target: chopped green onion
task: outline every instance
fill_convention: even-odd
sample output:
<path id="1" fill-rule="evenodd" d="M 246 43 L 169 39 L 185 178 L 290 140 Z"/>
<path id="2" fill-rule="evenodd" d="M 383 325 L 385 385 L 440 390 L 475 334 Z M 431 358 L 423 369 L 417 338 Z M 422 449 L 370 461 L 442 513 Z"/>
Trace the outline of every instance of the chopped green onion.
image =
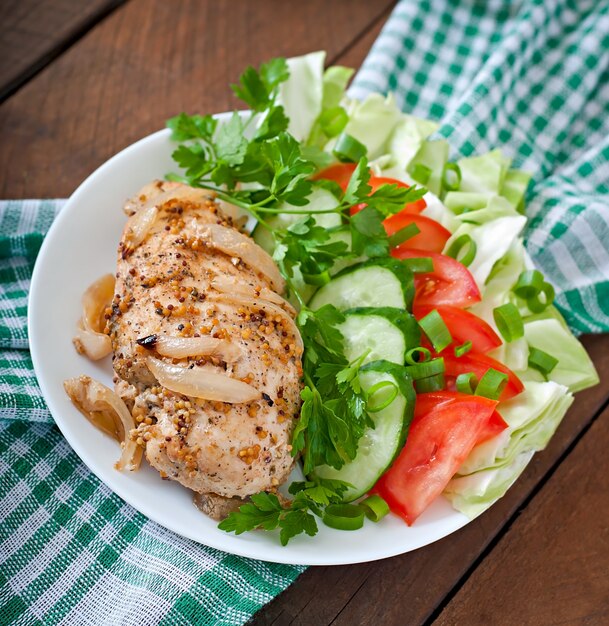
<path id="1" fill-rule="evenodd" d="M 344 108 L 340 106 L 336 106 L 323 111 L 319 118 L 320 125 L 324 133 L 331 138 L 340 134 L 345 127 L 349 119 L 348 115 Z"/>
<path id="2" fill-rule="evenodd" d="M 472 348 L 472 343 L 469 339 L 467 341 L 460 345 L 455 347 L 454 349 L 454 353 L 456 357 L 460 357 L 463 356 L 469 352 Z"/>
<path id="3" fill-rule="evenodd" d="M 433 310 L 417 322 L 431 342 L 436 352 L 440 352 L 453 342 L 453 340 L 449 330 L 441 316 L 437 310 Z"/>
<path id="4" fill-rule="evenodd" d="M 444 374 L 436 374 L 438 375 L 431 376 L 417 380 L 414 382 L 416 393 L 425 393 L 443 390 L 445 386 L 445 381 Z"/>
<path id="5" fill-rule="evenodd" d="M 542 290 L 544 281 L 543 274 L 537 270 L 527 270 L 522 272 L 512 290 L 517 296 L 526 300 L 535 296 Z"/>
<path id="6" fill-rule="evenodd" d="M 420 233 L 420 229 L 418 228 L 416 224 L 412 223 L 399 230 L 389 237 L 388 239 L 390 247 L 395 247 L 407 240 L 411 238 Z"/>
<path id="7" fill-rule="evenodd" d="M 324 271 L 318 274 L 309 274 L 303 273 L 303 278 L 306 283 L 312 285 L 318 286 L 322 286 L 331 281 L 331 277 L 328 271 Z"/>
<path id="8" fill-rule="evenodd" d="M 548 375 L 552 372 L 558 363 L 558 359 L 543 351 L 533 347 L 529 347 L 529 354 L 528 363 L 529 367 L 536 369 L 547 379 Z"/>
<path id="9" fill-rule="evenodd" d="M 414 380 L 422 379 L 444 373 L 445 369 L 444 358 L 439 357 L 428 361 L 420 362 L 405 367 L 408 373 Z"/>
<path id="10" fill-rule="evenodd" d="M 509 343 L 518 339 L 524 336 L 524 325 L 517 307 L 512 303 L 507 303 L 494 309 L 493 316 L 498 329 L 505 341 Z"/>
<path id="11" fill-rule="evenodd" d="M 492 368 L 489 368 L 479 381 L 475 391 L 475 395 L 486 397 L 493 400 L 498 400 L 508 380 L 508 375 Z"/>
<path id="12" fill-rule="evenodd" d="M 365 146 L 353 137 L 343 132 L 338 137 L 334 146 L 333 153 L 340 162 L 350 162 L 354 163 L 358 162 L 361 158 L 366 156 L 367 150 Z"/>
<path id="13" fill-rule="evenodd" d="M 408 365 L 414 365 L 418 363 L 426 362 L 431 360 L 431 354 L 430 350 L 424 347 L 416 347 L 411 349 L 406 353 L 405 360 Z"/>
<path id="14" fill-rule="evenodd" d="M 445 165 L 442 177 L 442 183 L 446 190 L 451 191 L 457 191 L 460 187 L 461 182 L 462 178 L 461 172 L 459 166 L 455 163 L 447 162 Z"/>
<path id="15" fill-rule="evenodd" d="M 471 395 L 475 393 L 478 382 L 477 378 L 473 372 L 469 372 L 458 375 L 456 379 L 456 388 L 458 392 Z"/>
<path id="16" fill-rule="evenodd" d="M 413 273 L 429 273 L 434 271 L 433 260 L 429 257 L 419 257 L 417 258 L 412 258 L 404 259 L 403 262 Z"/>
<path id="17" fill-rule="evenodd" d="M 476 243 L 469 234 L 463 234 L 452 242 L 445 254 L 457 260 L 466 266 L 469 266 L 473 261 L 476 255 L 477 249 Z M 467 249 L 464 254 L 460 257 L 459 256 L 462 250 L 467 245 Z"/>
<path id="18" fill-rule="evenodd" d="M 323 514 L 323 522 L 328 526 L 340 530 L 356 530 L 361 528 L 364 523 L 364 511 L 359 505 L 343 504 L 331 504 L 326 507 Z"/>
<path id="19" fill-rule="evenodd" d="M 427 184 L 432 174 L 432 170 L 429 167 L 419 163 L 414 165 L 410 173 L 413 179 L 423 185 Z"/>
<path id="20" fill-rule="evenodd" d="M 392 381 L 385 380 L 377 383 L 370 388 L 367 393 L 367 404 L 366 408 L 368 412 L 375 413 L 380 411 L 386 408 L 394 401 L 398 394 L 398 386 Z M 376 405 L 370 406 L 370 399 L 376 394 L 383 389 L 386 389 L 387 387 L 391 387 L 391 392 L 387 398 Z"/>
<path id="21" fill-rule="evenodd" d="M 376 494 L 372 494 L 358 504 L 362 507 L 367 518 L 376 523 L 378 522 L 390 512 L 390 509 L 386 501 L 380 496 Z"/>
<path id="22" fill-rule="evenodd" d="M 539 313 L 545 310 L 553 302 L 555 295 L 554 287 L 550 284 L 544 281 L 540 292 L 534 296 L 529 298 L 526 300 L 527 306 L 532 313 Z"/>

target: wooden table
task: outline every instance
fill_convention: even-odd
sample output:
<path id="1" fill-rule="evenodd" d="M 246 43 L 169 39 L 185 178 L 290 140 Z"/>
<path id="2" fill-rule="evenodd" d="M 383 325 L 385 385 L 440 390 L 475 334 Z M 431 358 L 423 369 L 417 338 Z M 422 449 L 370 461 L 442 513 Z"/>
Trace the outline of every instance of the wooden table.
<path id="1" fill-rule="evenodd" d="M 215 112 L 238 106 L 228 86 L 248 64 L 257 64 L 274 56 L 289 56 L 326 48 L 329 62 L 359 67 L 394 4 L 388 0 L 257 0 L 207 1 L 181 0 L 3 0 L 0 11 L 0 198 L 64 197 L 108 157 L 139 138 L 163 126 L 165 119 L 179 112 Z M 499 503 L 467 527 L 443 540 L 415 552 L 379 562 L 351 566 L 309 568 L 296 583 L 256 616 L 255 624 L 508 624 L 609 623 L 609 386 L 606 382 L 579 395 L 546 451 L 537 455 L 519 481 Z M 609 335 L 584 338 L 603 380 L 609 371 Z"/>

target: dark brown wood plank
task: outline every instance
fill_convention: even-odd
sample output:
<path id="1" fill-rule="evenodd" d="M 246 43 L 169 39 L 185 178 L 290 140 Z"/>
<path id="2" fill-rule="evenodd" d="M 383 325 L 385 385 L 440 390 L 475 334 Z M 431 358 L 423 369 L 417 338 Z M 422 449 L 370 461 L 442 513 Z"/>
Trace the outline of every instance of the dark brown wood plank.
<path id="1" fill-rule="evenodd" d="M 609 624 L 609 470 L 607 459 L 607 446 L 609 442 L 609 410 L 605 410 L 593 424 L 570 455 L 505 535 L 489 556 L 472 575 L 435 623 L 439 625 L 468 624 Z"/>
<path id="2" fill-rule="evenodd" d="M 239 106 L 228 86 L 248 64 L 257 64 L 273 56 L 289 56 L 326 48 L 330 58 L 335 57 L 355 40 L 392 5 L 393 1 L 334 0 L 329 18 L 327 1 L 321 0 L 298 1 L 196 0 L 134 0 L 119 9 L 0 107 L 0 197 L 33 197 L 66 196 L 92 171 L 113 154 L 137 139 L 162 127 L 165 119 L 181 111 L 216 112 Z"/>
<path id="3" fill-rule="evenodd" d="M 0 5 L 0 101 L 17 88 L 69 46 L 82 34 L 125 0 L 22 0 L 3 0 Z"/>
<path id="4" fill-rule="evenodd" d="M 296 582 L 255 617 L 253 624 L 331 624 L 341 625 L 360 624 L 407 625 L 424 623 L 450 593 L 495 538 L 499 536 L 510 520 L 543 482 L 548 473 L 591 420 L 609 400 L 609 390 L 605 383 L 578 394 L 574 404 L 546 450 L 536 455 L 524 474 L 503 499 L 476 520 L 456 533 L 436 543 L 411 553 L 377 562 L 350 566 L 309 568 Z M 609 335 L 584 337 L 584 342 L 598 368 L 602 381 L 609 377 Z M 600 472 L 609 473 L 609 458 L 606 453 L 594 457 Z M 545 547 L 532 545 L 528 548 L 540 562 L 545 556 Z M 545 509 L 545 516 L 557 515 L 561 506 L 558 500 Z M 470 588 L 471 602 L 477 602 L 478 594 Z M 594 516 L 593 507 L 586 507 L 586 515 Z M 486 623 L 473 620 L 459 623 Z M 583 585 L 578 592 L 586 593 Z"/>

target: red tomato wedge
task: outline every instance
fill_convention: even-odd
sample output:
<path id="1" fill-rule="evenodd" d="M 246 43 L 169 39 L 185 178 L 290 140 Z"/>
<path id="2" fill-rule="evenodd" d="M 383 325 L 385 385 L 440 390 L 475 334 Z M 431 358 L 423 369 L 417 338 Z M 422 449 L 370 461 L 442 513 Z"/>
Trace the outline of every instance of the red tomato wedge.
<path id="1" fill-rule="evenodd" d="M 481 300 L 481 294 L 472 275 L 464 265 L 452 258 L 445 255 L 418 249 L 403 248 L 400 246 L 392 251 L 392 256 L 399 259 L 406 259 L 428 257 L 432 259 L 434 271 L 429 273 L 421 274 L 415 274 L 415 305 L 429 305 L 433 306 L 448 305 L 463 308 L 470 306 Z"/>
<path id="2" fill-rule="evenodd" d="M 483 443 L 491 439 L 496 436 L 508 427 L 508 425 L 498 411 L 496 409 L 478 437 L 477 445 Z"/>
<path id="3" fill-rule="evenodd" d="M 453 339 L 451 347 L 462 344 L 469 340 L 472 344 L 472 351 L 484 353 L 500 346 L 502 341 L 489 324 L 472 313 L 456 307 L 445 305 L 434 306 L 415 304 L 413 311 L 414 317 L 419 320 L 436 308 L 448 328 Z"/>
<path id="4" fill-rule="evenodd" d="M 386 500 L 393 512 L 401 516 L 410 526 L 441 493 L 475 446 L 494 412 L 497 402 L 481 397 L 449 392 L 434 392 L 417 396 L 415 415 L 410 427 L 406 445 L 393 465 L 379 480 L 372 490 Z"/>
<path id="5" fill-rule="evenodd" d="M 346 163 L 344 164 L 336 164 L 329 167 L 316 174 L 313 178 L 316 180 L 321 179 L 331 180 L 335 182 L 345 191 L 352 175 L 357 165 L 353 163 Z"/>
<path id="6" fill-rule="evenodd" d="M 446 385 L 448 389 L 454 389 L 456 379 L 459 374 L 473 372 L 479 381 L 490 367 L 508 375 L 508 381 L 500 396 L 500 401 L 504 401 L 517 395 L 524 390 L 524 386 L 518 377 L 506 366 L 500 362 L 484 354 L 468 353 L 460 357 L 456 357 L 449 351 L 441 355 L 444 357 Z"/>
<path id="7" fill-rule="evenodd" d="M 447 241 L 451 235 L 449 231 L 436 221 L 430 218 L 420 215 L 412 214 L 406 210 L 396 214 L 384 220 L 384 225 L 388 235 L 390 236 L 402 229 L 413 223 L 416 225 L 420 232 L 397 247 L 398 249 L 411 248 L 419 249 L 439 253 L 444 249 Z"/>

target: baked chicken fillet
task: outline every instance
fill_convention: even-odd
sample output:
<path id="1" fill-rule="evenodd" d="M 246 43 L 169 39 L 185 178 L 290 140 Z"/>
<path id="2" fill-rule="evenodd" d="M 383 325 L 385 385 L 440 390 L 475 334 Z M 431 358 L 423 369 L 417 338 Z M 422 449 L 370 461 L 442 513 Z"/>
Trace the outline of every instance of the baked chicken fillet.
<path id="1" fill-rule="evenodd" d="M 287 479 L 293 465 L 290 442 L 295 419 L 299 415 L 302 342 L 294 321 L 294 310 L 281 296 L 285 284 L 270 256 L 238 229 L 239 219 L 207 192 L 183 185 L 158 181 L 147 186 L 124 206 L 129 218 L 119 245 L 114 301 L 106 314 L 108 332 L 112 343 L 115 390 L 134 415 L 136 428 L 129 436 L 144 448 L 146 459 L 164 478 L 175 480 L 200 495 L 198 500 L 208 512 L 220 518 L 231 508 L 220 505 L 225 498 L 235 502 L 261 491 L 273 491 Z"/>

